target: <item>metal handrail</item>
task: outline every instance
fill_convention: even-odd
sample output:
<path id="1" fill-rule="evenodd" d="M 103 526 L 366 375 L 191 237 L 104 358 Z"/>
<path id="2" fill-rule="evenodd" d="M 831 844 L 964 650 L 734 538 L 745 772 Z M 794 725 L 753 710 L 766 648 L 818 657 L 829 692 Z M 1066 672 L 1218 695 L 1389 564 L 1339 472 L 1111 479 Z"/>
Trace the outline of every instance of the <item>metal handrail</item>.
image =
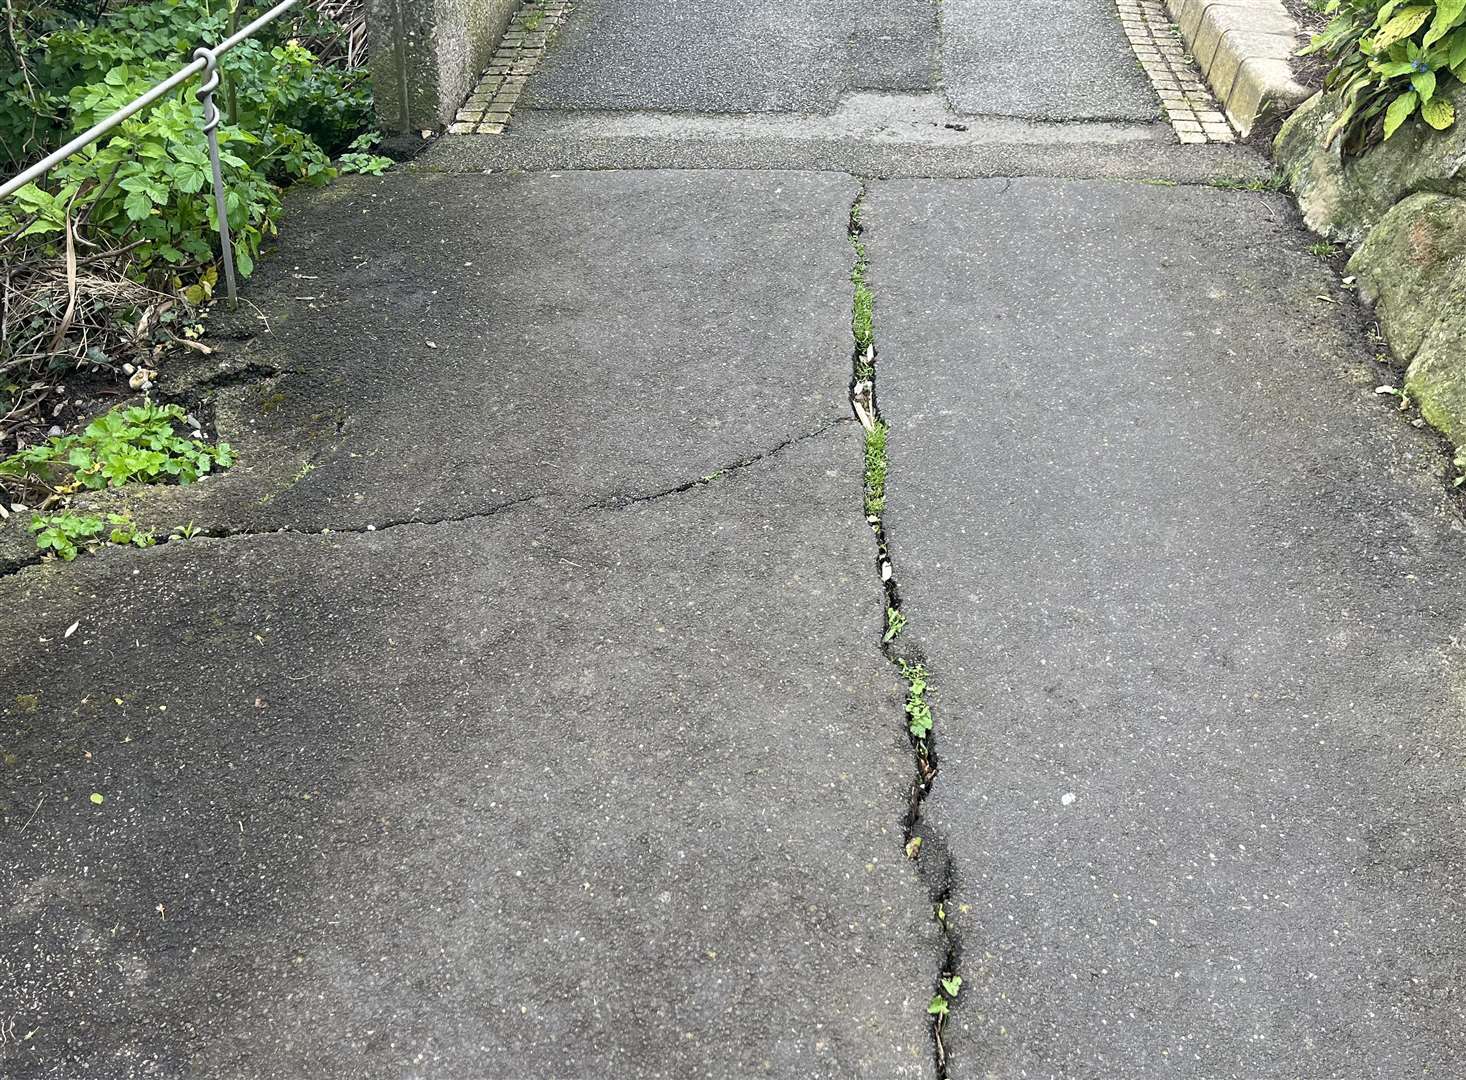
<path id="1" fill-rule="evenodd" d="M 217 133 L 221 117 L 213 95 L 221 82 L 218 68 L 219 58 L 296 5 L 300 0 L 284 0 L 211 49 L 203 46 L 195 50 L 192 63 L 0 186 L 0 198 L 6 198 L 100 138 L 196 75 L 204 73 L 207 79 L 195 93 L 202 105 L 212 173 L 218 228 L 225 271 L 228 301 L 232 308 L 237 302 L 235 267 Z"/>

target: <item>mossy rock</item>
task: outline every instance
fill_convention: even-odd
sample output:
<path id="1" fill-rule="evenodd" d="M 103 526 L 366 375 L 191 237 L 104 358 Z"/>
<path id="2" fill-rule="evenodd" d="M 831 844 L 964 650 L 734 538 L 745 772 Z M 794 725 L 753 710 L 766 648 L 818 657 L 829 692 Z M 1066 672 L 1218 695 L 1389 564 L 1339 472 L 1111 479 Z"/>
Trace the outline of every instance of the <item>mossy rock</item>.
<path id="1" fill-rule="evenodd" d="M 1406 390 L 1428 422 L 1443 433 L 1458 447 L 1466 447 L 1466 311 L 1458 305 L 1446 304 L 1416 353 L 1406 376 Z M 1458 270 L 1450 287 L 1454 296 L 1466 296 L 1466 266 Z"/>
<path id="2" fill-rule="evenodd" d="M 1466 199 L 1435 193 L 1420 193 L 1408 196 L 1385 213 L 1350 260 L 1349 269 L 1358 279 L 1362 298 L 1374 304 L 1385 337 L 1396 356 L 1406 363 L 1412 360 L 1439 318 L 1463 318 L 1450 310 L 1458 305 L 1462 294 L 1451 291 L 1460 272 L 1466 267 Z"/>
<path id="3" fill-rule="evenodd" d="M 1435 192 L 1466 197 L 1466 86 L 1458 83 L 1445 94 L 1463 120 L 1442 132 L 1433 131 L 1417 118 L 1407 122 L 1390 138 L 1348 162 L 1342 160 L 1338 144 L 1325 147 L 1326 134 L 1338 115 L 1338 98 L 1333 94 L 1316 94 L 1296 110 L 1283 125 L 1274 143 L 1275 155 L 1308 227 L 1332 240 L 1356 246 L 1398 201 L 1415 192 Z"/>

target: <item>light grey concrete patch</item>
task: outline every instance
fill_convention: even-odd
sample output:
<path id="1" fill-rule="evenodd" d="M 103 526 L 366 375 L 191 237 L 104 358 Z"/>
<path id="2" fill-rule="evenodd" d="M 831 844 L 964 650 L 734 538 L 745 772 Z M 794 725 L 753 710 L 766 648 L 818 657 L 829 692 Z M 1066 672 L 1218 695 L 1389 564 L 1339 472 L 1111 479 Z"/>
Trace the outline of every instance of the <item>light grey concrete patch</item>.
<path id="1" fill-rule="evenodd" d="M 245 1080 L 482 1080 L 489 1077 L 931 1077 L 925 991 L 941 958 L 927 894 L 899 845 L 911 757 L 895 726 L 900 685 L 874 645 L 881 603 L 860 508 L 859 427 L 849 424 L 707 486 L 622 510 L 564 515 L 523 508 L 491 522 L 426 526 L 364 536 L 279 536 L 181 543 L 140 553 L 118 550 L 63 568 L 31 569 L 0 583 L 8 618 L 0 631 L 4 857 L 0 861 L 0 1018 L 20 1036 L 0 1043 L 0 1071 L 10 1080 L 208 1076 Z"/>
<path id="2" fill-rule="evenodd" d="M 499 139 L 468 136 L 438 142 L 418 159 L 418 167 L 452 172 L 670 169 L 819 170 L 874 177 L 1070 176 L 1075 177 L 1159 178 L 1180 183 L 1202 183 L 1218 176 L 1265 178 L 1272 172 L 1267 158 L 1254 149 L 1238 146 L 1177 147 L 1168 129 L 1115 125 L 1028 125 L 1023 122 L 962 119 L 969 132 L 931 132 L 930 138 L 896 128 L 890 140 L 830 138 L 821 127 L 812 136 L 759 134 L 759 126 L 715 125 L 697 118 L 634 120 L 626 126 L 664 127 L 663 135 L 570 134 L 562 128 L 561 113 L 544 121 L 555 130 L 539 137 L 526 132 L 543 121 L 525 112 L 515 121 L 519 134 Z M 563 125 L 593 127 L 595 119 L 583 121 L 564 117 Z"/>
<path id="3" fill-rule="evenodd" d="M 1379 407 L 1364 343 L 1351 337 L 1338 306 L 1317 301 L 1333 287 L 1279 197 L 1138 185 L 1014 179 L 972 182 L 904 181 L 873 185 L 863 220 L 878 304 L 881 408 L 891 427 L 886 522 L 912 633 L 930 658 L 941 774 L 925 805 L 923 858 L 950 856 L 965 983 L 948 1030 L 962 1073 L 1008 1077 L 1269 1078 L 1448 1075 L 1466 1055 L 1466 1017 L 1459 994 L 1466 823 L 1466 699 L 1459 695 L 1466 532 L 1440 487 L 1438 446 Z"/>
<path id="4" fill-rule="evenodd" d="M 1170 135 L 1162 125 L 1104 122 L 1043 123 L 1009 118 L 971 118 L 955 112 L 940 93 L 861 92 L 845 95 L 831 113 L 771 113 L 740 115 L 678 112 L 591 110 L 526 110 L 516 116 L 515 133 L 546 140 L 592 137 L 738 141 L 779 139 L 788 141 L 861 143 L 867 146 L 898 144 L 940 147 L 1031 145 L 1170 143 Z"/>
<path id="5" fill-rule="evenodd" d="M 1144 74 L 1136 68 L 1135 59 L 1110 0 L 1052 0 L 1026 5 L 995 4 L 989 0 L 942 0 L 944 87 L 955 108 L 964 113 L 1048 120 L 1159 120 L 1159 104 Z"/>

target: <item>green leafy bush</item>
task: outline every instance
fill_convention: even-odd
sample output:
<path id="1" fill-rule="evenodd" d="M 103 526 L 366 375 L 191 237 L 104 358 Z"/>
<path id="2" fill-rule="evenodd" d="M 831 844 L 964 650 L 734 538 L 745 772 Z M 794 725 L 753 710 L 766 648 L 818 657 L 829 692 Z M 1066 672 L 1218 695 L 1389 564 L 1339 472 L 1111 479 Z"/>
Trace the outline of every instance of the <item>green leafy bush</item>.
<path id="1" fill-rule="evenodd" d="M 137 406 L 115 409 L 93 421 L 80 435 L 57 436 L 0 461 L 0 475 L 56 492 L 119 487 L 129 483 L 193 483 L 216 468 L 226 468 L 233 464 L 233 452 L 226 442 L 211 446 L 196 435 L 183 435 L 180 430 L 187 427 L 186 414 L 180 406 L 145 403 Z"/>
<path id="2" fill-rule="evenodd" d="M 1330 144 L 1340 138 L 1345 154 L 1356 154 L 1378 138 L 1388 138 L 1416 113 L 1430 127 L 1443 131 L 1455 122 L 1454 109 L 1447 94 L 1466 79 L 1466 0 L 1425 0 L 1406 4 L 1401 0 L 1331 0 L 1325 10 L 1334 17 L 1305 51 L 1324 54 L 1335 62 L 1325 81 L 1325 87 L 1339 95 L 1343 107 L 1328 136 Z"/>
<path id="3" fill-rule="evenodd" d="M 0 207 L 0 238 L 13 237 L 35 252 L 52 255 L 62 249 L 68 216 L 92 243 L 137 244 L 132 265 L 136 278 L 177 289 L 206 277 L 217 250 L 211 183 L 195 80 L 122 126 L 114 135 L 53 170 L 43 185 L 31 185 Z M 228 0 L 148 0 L 119 7 L 93 23 L 57 11 L 31 15 L 17 44 L 16 70 L 0 73 L 0 137 L 16 168 L 116 110 L 185 64 L 195 46 L 227 35 Z M 225 81 L 217 98 L 227 120 L 219 129 L 231 228 L 238 242 L 240 273 L 248 276 L 264 240 L 273 233 L 280 210 L 278 186 L 293 183 L 321 184 L 335 175 L 329 156 L 344 148 L 370 121 L 370 93 L 362 74 L 324 66 L 305 48 L 289 38 L 287 21 L 227 53 L 221 65 Z M 266 5 L 244 4 L 237 15 L 243 20 Z"/>

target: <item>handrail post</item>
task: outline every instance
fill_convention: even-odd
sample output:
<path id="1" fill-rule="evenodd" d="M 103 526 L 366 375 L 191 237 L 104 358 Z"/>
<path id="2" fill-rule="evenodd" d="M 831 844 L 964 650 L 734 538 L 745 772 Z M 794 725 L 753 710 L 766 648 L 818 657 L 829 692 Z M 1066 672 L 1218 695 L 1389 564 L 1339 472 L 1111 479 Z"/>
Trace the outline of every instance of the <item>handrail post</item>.
<path id="1" fill-rule="evenodd" d="M 215 199 L 222 260 L 226 277 L 226 291 L 229 307 L 234 310 L 237 306 L 237 290 L 232 240 L 228 218 L 227 196 L 225 191 L 217 131 L 221 118 L 214 95 L 221 82 L 217 51 L 200 46 L 194 53 L 194 58 L 205 62 L 205 81 L 196 93 L 204 109 L 204 131 L 207 138 Z"/>

